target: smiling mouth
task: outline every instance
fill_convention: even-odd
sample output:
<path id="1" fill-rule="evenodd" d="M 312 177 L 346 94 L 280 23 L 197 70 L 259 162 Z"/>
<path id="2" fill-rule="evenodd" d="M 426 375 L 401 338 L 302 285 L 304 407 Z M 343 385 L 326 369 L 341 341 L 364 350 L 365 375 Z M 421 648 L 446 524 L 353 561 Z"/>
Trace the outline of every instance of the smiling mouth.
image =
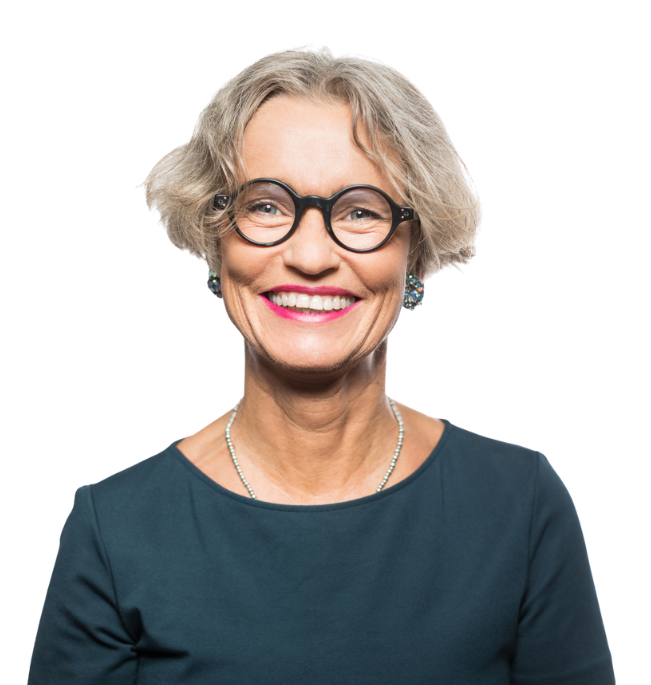
<path id="1" fill-rule="evenodd" d="M 343 310 L 350 306 L 359 299 L 353 296 L 327 295 L 312 295 L 299 292 L 284 291 L 280 292 L 275 292 L 271 291 L 264 294 L 268 300 L 280 307 L 293 311 L 303 313 L 313 313 L 321 311 L 325 312 Z"/>

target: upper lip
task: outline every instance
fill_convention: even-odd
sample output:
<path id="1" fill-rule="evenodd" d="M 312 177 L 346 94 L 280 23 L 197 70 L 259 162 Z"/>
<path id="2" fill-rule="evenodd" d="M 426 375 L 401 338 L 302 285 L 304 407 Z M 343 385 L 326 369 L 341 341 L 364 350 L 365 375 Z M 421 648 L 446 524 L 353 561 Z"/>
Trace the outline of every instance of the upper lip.
<path id="1" fill-rule="evenodd" d="M 337 295 L 347 297 L 360 297 L 353 293 L 344 289 L 332 286 L 313 286 L 291 285 L 280 285 L 269 289 L 267 292 L 297 292 L 315 295 Z"/>

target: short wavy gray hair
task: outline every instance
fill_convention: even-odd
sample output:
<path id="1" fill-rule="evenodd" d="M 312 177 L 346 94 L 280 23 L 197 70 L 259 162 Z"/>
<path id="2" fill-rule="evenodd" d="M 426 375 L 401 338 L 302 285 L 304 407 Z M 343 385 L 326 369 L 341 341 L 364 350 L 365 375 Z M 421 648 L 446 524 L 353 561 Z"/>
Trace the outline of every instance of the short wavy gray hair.
<path id="1" fill-rule="evenodd" d="M 225 213 L 213 210 L 213 196 L 217 193 L 231 193 L 239 186 L 243 171 L 241 152 L 245 127 L 262 104 L 272 96 L 286 95 L 322 102 L 342 101 L 349 104 L 353 113 L 353 137 L 360 149 L 383 170 L 396 187 L 403 190 L 403 201 L 415 209 L 418 219 L 412 223 L 412 239 L 408 269 L 423 278 L 448 264 L 466 263 L 474 254 L 474 240 L 480 216 L 479 205 L 465 166 L 451 142 L 442 122 L 426 98 L 400 73 L 386 65 L 354 57 L 333 57 L 329 50 L 310 51 L 301 49 L 279 52 L 260 59 L 222 87 L 202 113 L 190 141 L 174 150 L 158 162 L 145 181 L 147 204 L 158 210 L 172 242 L 177 246 L 205 259 L 212 270 L 219 272 L 221 263 L 220 238 L 231 228 Z M 366 134 L 367 146 L 360 140 L 358 123 Z"/>

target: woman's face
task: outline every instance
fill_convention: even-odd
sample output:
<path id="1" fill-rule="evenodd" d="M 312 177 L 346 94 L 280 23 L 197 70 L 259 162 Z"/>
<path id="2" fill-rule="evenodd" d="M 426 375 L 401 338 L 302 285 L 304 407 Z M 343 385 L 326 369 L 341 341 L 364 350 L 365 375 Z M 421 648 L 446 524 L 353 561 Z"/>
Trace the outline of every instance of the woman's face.
<path id="1" fill-rule="evenodd" d="M 410 238 L 409 222 L 401 223 L 389 242 L 374 252 L 359 254 L 342 249 L 327 234 L 321 209 L 310 207 L 304 213 L 299 225 L 291 238 L 274 247 L 261 247 L 250 244 L 233 231 L 224 238 L 221 278 L 225 305 L 230 317 L 253 350 L 283 367 L 301 372 L 325 372 L 348 368 L 372 354 L 385 339 L 398 318 L 403 297 Z M 380 188 L 400 204 L 402 198 L 383 173 L 356 146 L 352 137 L 352 114 L 349 106 L 343 103 L 321 104 L 281 95 L 266 102 L 256 113 L 245 130 L 243 156 L 247 179 L 270 178 L 284 182 L 300 195 L 316 195 L 327 197 L 350 185 L 367 184 Z M 325 307 L 304 314 L 290 306 L 295 298 L 298 305 L 307 304 L 306 295 L 312 305 Z"/>

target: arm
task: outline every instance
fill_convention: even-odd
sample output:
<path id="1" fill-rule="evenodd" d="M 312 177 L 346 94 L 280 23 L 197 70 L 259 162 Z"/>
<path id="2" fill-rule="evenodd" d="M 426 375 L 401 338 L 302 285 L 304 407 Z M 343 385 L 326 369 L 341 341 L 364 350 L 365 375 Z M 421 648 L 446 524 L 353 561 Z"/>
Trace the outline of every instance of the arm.
<path id="1" fill-rule="evenodd" d="M 63 529 L 59 551 L 46 598 L 33 653 L 28 685 L 130 685 L 136 682 L 137 660 L 133 638 L 128 632 L 121 618 L 109 562 L 98 525 L 90 487 L 86 486 L 77 490 L 74 507 Z"/>
<path id="2" fill-rule="evenodd" d="M 521 602 L 516 649 L 512 665 L 512 685 L 611 685 L 615 682 L 610 656 L 579 520 L 568 492 L 546 459 L 539 454 L 529 542 L 529 568 L 527 586 Z"/>

